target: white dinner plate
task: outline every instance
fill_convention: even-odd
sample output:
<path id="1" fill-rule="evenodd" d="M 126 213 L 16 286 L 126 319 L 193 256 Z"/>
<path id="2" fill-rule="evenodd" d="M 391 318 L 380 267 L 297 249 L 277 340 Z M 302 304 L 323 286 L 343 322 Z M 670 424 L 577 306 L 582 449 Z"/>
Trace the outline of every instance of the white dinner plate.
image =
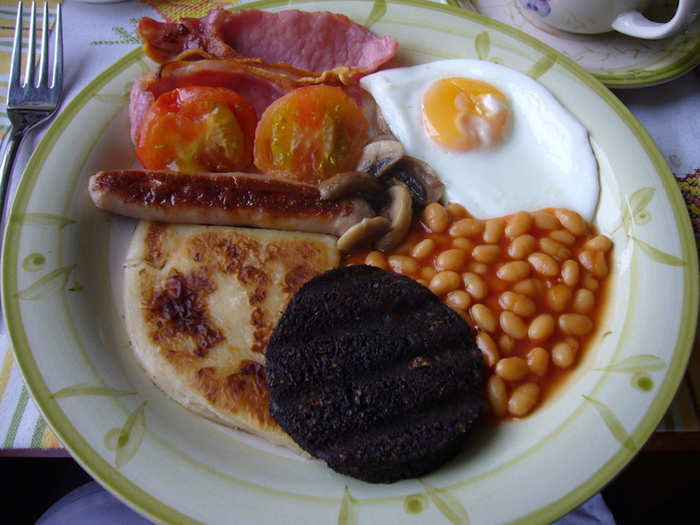
<path id="1" fill-rule="evenodd" d="M 477 431 L 463 453 L 430 475 L 389 485 L 372 485 L 334 473 L 320 462 L 306 461 L 191 414 L 166 397 L 150 382 L 131 354 L 121 315 L 121 264 L 134 222 L 95 209 L 87 195 L 87 178 L 100 169 L 130 167 L 136 159 L 128 134 L 127 97 L 132 80 L 154 66 L 137 49 L 104 71 L 65 107 L 46 133 L 23 173 L 4 240 L 2 275 L 3 307 L 17 360 L 34 399 L 62 443 L 89 473 L 131 506 L 155 520 L 176 523 L 460 523 L 549 522 L 578 505 L 604 486 L 635 454 L 662 418 L 684 373 L 697 317 L 698 269 L 693 235 L 685 207 L 670 170 L 648 134 L 607 88 L 567 58 L 526 34 L 473 13 L 423 1 L 324 1 L 291 3 L 296 9 L 341 11 L 379 34 L 393 34 L 400 42 L 399 55 L 391 64 L 410 64 L 455 57 L 490 59 L 530 75 L 547 87 L 588 129 L 600 169 L 602 193 L 594 224 L 614 240 L 612 283 L 606 315 L 594 343 L 569 382 L 558 395 L 528 418 Z M 245 6 L 279 10 L 290 7 L 288 1 L 271 1 Z"/>

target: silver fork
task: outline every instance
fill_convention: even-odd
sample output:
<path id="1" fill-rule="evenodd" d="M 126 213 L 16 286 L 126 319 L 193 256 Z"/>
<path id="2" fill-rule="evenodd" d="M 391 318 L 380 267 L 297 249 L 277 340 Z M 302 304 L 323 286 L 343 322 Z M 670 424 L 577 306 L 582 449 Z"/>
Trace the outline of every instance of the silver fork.
<path id="1" fill-rule="evenodd" d="M 0 169 L 0 219 L 2 218 L 9 181 L 9 176 L 18 147 L 24 134 L 33 127 L 46 121 L 53 116 L 58 108 L 62 93 L 63 79 L 62 25 L 61 4 L 57 4 L 54 30 L 55 34 L 54 55 L 51 83 L 49 85 L 49 48 L 48 35 L 50 28 L 48 8 L 48 2 L 45 2 L 43 10 L 43 28 L 41 42 L 38 79 L 35 79 L 36 3 L 32 1 L 25 75 L 24 82 L 20 81 L 22 46 L 22 35 L 23 5 L 19 0 L 10 68 L 7 101 L 7 114 L 11 124 Z"/>

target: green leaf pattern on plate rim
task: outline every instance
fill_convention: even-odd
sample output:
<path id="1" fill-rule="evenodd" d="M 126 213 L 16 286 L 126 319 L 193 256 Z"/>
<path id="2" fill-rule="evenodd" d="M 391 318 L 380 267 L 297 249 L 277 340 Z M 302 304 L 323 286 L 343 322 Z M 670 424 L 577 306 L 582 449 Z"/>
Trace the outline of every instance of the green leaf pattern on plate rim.
<path id="1" fill-rule="evenodd" d="M 138 392 L 117 389 L 103 385 L 92 385 L 84 383 L 80 383 L 60 389 L 52 394 L 52 398 L 55 399 L 89 395 L 94 396 L 117 397 L 136 395 Z"/>
<path id="2" fill-rule="evenodd" d="M 615 362 L 605 367 L 593 369 L 596 371 L 604 371 L 616 373 L 627 373 L 631 374 L 631 385 L 636 389 L 642 392 L 650 392 L 653 388 L 654 382 L 649 373 L 650 372 L 663 370 L 667 365 L 660 357 L 649 354 L 637 354 Z"/>
<path id="3" fill-rule="evenodd" d="M 17 292 L 16 295 L 22 300 L 40 300 L 47 296 L 56 289 L 64 290 L 71 272 L 76 266 L 76 264 L 60 267 L 50 272 L 39 279 L 29 286 Z"/>
<path id="4" fill-rule="evenodd" d="M 34 252 L 29 254 L 23 259 L 22 264 L 22 268 L 27 272 L 33 272 L 41 270 L 44 266 L 46 262 L 45 256 L 40 253 Z"/>
<path id="5" fill-rule="evenodd" d="M 470 525 L 470 520 L 467 511 L 452 493 L 446 489 L 438 489 L 432 486 L 423 480 L 418 481 L 423 487 L 427 496 L 441 513 L 454 525 Z"/>
<path id="6" fill-rule="evenodd" d="M 346 484 L 344 488 L 344 494 L 341 502 L 337 521 L 338 525 L 355 525 L 357 522 L 357 500 L 353 498 Z"/>
<path id="7" fill-rule="evenodd" d="M 686 266 L 686 261 L 673 255 L 667 253 L 653 246 L 633 235 L 632 232 L 635 227 L 643 226 L 650 223 L 652 219 L 651 213 L 648 211 L 647 207 L 651 202 L 655 195 L 657 189 L 650 187 L 642 187 L 634 192 L 631 196 L 623 201 L 620 214 L 621 218 L 619 225 L 614 229 L 612 233 L 616 232 L 621 228 L 623 228 L 628 239 L 633 241 L 649 258 L 658 263 L 673 266 Z"/>
<path id="8" fill-rule="evenodd" d="M 600 401 L 585 395 L 582 396 L 586 401 L 590 402 L 603 419 L 607 427 L 618 442 L 625 448 L 634 453 L 639 448 L 626 430 L 623 425 L 614 413 L 607 405 Z"/>
<path id="9" fill-rule="evenodd" d="M 374 0 L 373 6 L 371 11 L 368 16 L 364 24 L 368 29 L 377 22 L 383 18 L 386 13 L 387 7 L 386 0 Z"/>
<path id="10" fill-rule="evenodd" d="M 105 435 L 104 440 L 105 448 L 116 451 L 114 463 L 117 469 L 121 468 L 125 464 L 136 454 L 146 432 L 145 413 L 145 407 L 147 402 L 143 401 L 134 411 L 130 413 L 123 426 L 110 429 Z"/>

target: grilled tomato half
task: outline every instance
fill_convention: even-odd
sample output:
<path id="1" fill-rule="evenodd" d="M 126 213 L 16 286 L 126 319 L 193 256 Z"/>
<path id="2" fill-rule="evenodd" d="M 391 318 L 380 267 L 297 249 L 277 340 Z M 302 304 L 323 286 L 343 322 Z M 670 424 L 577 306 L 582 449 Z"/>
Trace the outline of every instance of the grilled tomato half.
<path id="1" fill-rule="evenodd" d="M 317 183 L 338 173 L 354 170 L 361 155 L 362 149 L 368 138 L 368 122 L 361 109 L 342 89 L 330 86 L 320 85 L 299 88 L 276 100 L 265 110 L 256 129 L 254 152 L 254 162 L 257 168 L 264 172 L 275 172 L 307 183 Z"/>
<path id="2" fill-rule="evenodd" d="M 145 169 L 169 169 L 185 172 L 221 172 L 246 170 L 252 163 L 253 145 L 257 116 L 254 107 L 235 91 L 221 87 L 190 86 L 175 89 L 160 95 L 146 113 L 137 137 L 137 155 Z"/>

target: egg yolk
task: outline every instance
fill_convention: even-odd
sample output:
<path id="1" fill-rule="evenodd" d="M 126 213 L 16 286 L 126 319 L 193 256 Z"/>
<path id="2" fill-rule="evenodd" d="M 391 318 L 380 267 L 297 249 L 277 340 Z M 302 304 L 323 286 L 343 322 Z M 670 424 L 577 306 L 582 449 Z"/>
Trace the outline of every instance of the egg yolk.
<path id="1" fill-rule="evenodd" d="M 423 97 L 421 110 L 424 127 L 430 138 L 447 150 L 458 151 L 465 151 L 473 149 L 485 149 L 501 142 L 508 130 L 510 121 L 510 111 L 507 99 L 504 94 L 488 83 L 473 79 L 454 77 L 441 79 L 432 84 Z"/>

